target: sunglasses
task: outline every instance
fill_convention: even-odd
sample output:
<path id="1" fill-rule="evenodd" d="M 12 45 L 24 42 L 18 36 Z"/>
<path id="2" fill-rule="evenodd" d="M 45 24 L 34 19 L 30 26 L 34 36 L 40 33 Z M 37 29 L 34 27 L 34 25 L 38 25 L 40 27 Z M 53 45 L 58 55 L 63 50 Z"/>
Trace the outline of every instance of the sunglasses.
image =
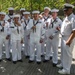
<path id="1" fill-rule="evenodd" d="M 65 10 L 63 11 L 66 12 L 69 10 L 67 9 Z"/>

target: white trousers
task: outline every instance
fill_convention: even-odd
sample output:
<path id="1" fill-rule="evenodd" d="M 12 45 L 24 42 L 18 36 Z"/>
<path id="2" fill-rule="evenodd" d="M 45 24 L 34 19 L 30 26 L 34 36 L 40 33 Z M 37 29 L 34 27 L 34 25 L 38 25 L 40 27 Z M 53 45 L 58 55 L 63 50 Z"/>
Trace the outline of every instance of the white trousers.
<path id="1" fill-rule="evenodd" d="M 71 65 L 72 61 L 72 53 L 74 44 L 72 40 L 72 42 L 70 46 L 70 48 L 67 44 L 66 46 L 66 42 L 68 38 L 69 37 L 62 37 L 61 42 L 61 63 L 63 67 L 63 69 L 64 69 L 69 72 L 70 72 Z"/>
<path id="2" fill-rule="evenodd" d="M 5 48 L 6 58 L 10 58 L 10 54 L 9 43 L 8 45 L 9 41 L 9 40 L 4 39 L 6 38 L 0 38 L 0 59 L 2 59 L 2 54 L 3 42 L 5 44 Z"/>
<path id="3" fill-rule="evenodd" d="M 31 40 L 30 41 L 30 60 L 34 60 L 35 58 L 35 49 L 34 51 L 35 47 L 36 44 L 36 51 L 37 49 L 36 56 L 36 61 L 41 61 L 41 45 L 39 41 L 35 41 L 35 42 Z"/>
<path id="4" fill-rule="evenodd" d="M 54 37 L 51 41 L 49 38 L 47 39 L 47 44 L 46 44 L 46 54 L 45 54 L 45 60 L 49 60 L 50 59 L 50 54 L 51 54 L 51 52 L 53 51 L 53 59 L 52 59 L 53 63 L 57 64 L 58 63 L 58 43 L 59 43 L 59 40 L 58 37 Z M 51 51 L 51 50 L 53 50 Z M 50 52 L 51 51 L 51 52 Z"/>
<path id="5" fill-rule="evenodd" d="M 46 51 L 46 47 L 47 43 L 48 42 L 50 41 L 47 41 L 46 35 L 43 42 L 41 45 L 41 55 L 45 55 Z M 53 51 L 51 50 L 50 49 L 48 54 L 50 58 L 50 55 L 52 58 L 53 54 Z M 49 48 L 49 44 L 47 47 Z"/>
<path id="6" fill-rule="evenodd" d="M 21 52 L 21 45 L 22 47 L 21 42 L 22 41 L 18 40 L 16 41 L 12 41 L 12 60 L 14 61 L 21 60 L 22 59 Z"/>
<path id="7" fill-rule="evenodd" d="M 30 41 L 29 37 L 26 35 L 25 35 L 24 39 L 25 49 L 24 47 L 24 52 L 25 56 L 29 56 L 30 54 L 30 48 L 29 50 L 30 46 L 29 44 L 30 44 L 29 40 Z"/>
<path id="8" fill-rule="evenodd" d="M 45 38 L 43 42 L 41 45 L 41 55 L 44 55 L 45 53 L 45 43 L 46 45 Z"/>

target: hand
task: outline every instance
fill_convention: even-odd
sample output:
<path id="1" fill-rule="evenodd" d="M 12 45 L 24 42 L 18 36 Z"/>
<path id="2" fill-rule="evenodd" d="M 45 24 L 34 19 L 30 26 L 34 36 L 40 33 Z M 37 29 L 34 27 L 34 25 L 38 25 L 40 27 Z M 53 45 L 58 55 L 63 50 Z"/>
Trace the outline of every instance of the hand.
<path id="1" fill-rule="evenodd" d="M 10 37 L 10 35 L 7 35 L 6 38 L 7 41 Z"/>
<path id="2" fill-rule="evenodd" d="M 11 22 L 11 19 L 9 19 L 8 22 Z"/>
<path id="3" fill-rule="evenodd" d="M 40 43 L 43 43 L 43 39 L 40 39 Z"/>
<path id="4" fill-rule="evenodd" d="M 21 25 L 17 20 L 16 23 L 18 26 L 22 26 Z"/>
<path id="5" fill-rule="evenodd" d="M 34 26 L 31 28 L 33 31 L 33 33 L 36 32 L 36 26 Z"/>
<path id="6" fill-rule="evenodd" d="M 52 34 L 49 38 L 52 40 L 53 38 Z"/>
<path id="7" fill-rule="evenodd" d="M 32 29 L 36 29 L 36 26 L 33 26 Z"/>
<path id="8" fill-rule="evenodd" d="M 60 31 L 60 27 L 56 27 L 57 30 Z"/>
<path id="9" fill-rule="evenodd" d="M 23 44 L 23 38 L 21 41 L 21 44 Z"/>
<path id="10" fill-rule="evenodd" d="M 46 26 L 48 29 L 48 23 L 47 21 Z"/>
<path id="11" fill-rule="evenodd" d="M 5 24 L 4 22 L 2 26 L 5 26 Z"/>
<path id="12" fill-rule="evenodd" d="M 66 45 L 68 45 L 70 47 L 71 42 L 67 41 L 66 40 Z"/>

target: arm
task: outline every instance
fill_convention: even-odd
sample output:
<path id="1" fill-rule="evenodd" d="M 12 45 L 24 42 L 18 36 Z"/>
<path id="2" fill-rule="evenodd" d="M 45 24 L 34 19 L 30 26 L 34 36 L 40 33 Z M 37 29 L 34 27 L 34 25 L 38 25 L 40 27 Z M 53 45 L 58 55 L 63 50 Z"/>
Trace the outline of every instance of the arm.
<path id="1" fill-rule="evenodd" d="M 75 37 L 75 18 L 73 18 L 71 22 L 72 23 L 71 27 L 72 25 L 72 31 L 67 41 L 66 40 L 66 45 L 69 45 L 69 47 Z"/>
<path id="2" fill-rule="evenodd" d="M 41 30 L 41 34 L 40 43 L 42 43 L 45 36 L 45 28 L 44 30 L 43 26 L 42 24 Z"/>
<path id="3" fill-rule="evenodd" d="M 75 30 L 73 31 L 72 32 L 70 36 L 66 42 L 66 45 L 68 45 L 71 46 L 69 45 L 73 42 L 72 41 L 75 37 Z"/>
<path id="4" fill-rule="evenodd" d="M 55 30 L 52 36 L 54 37 L 60 33 L 61 25 L 62 25 L 62 21 L 59 19 L 58 18 L 58 23 L 54 30 Z"/>
<path id="5" fill-rule="evenodd" d="M 7 34 L 6 39 L 8 40 L 10 37 L 11 31 L 10 30 L 10 26 L 8 22 L 7 21 L 6 27 L 7 25 L 6 29 L 7 27 Z"/>
<path id="6" fill-rule="evenodd" d="M 22 24 L 21 26 L 21 43 L 25 42 L 24 41 L 24 29 Z"/>

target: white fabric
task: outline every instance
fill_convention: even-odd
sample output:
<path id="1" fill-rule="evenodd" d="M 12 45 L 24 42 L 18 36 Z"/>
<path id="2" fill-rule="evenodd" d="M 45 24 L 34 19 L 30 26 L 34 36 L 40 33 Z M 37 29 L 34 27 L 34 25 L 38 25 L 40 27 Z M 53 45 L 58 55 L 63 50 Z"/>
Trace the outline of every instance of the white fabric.
<path id="1" fill-rule="evenodd" d="M 12 41 L 21 40 L 23 37 L 24 39 L 24 32 L 23 25 L 20 26 L 16 26 L 15 26 L 13 22 L 10 27 L 11 33 L 11 39 Z M 18 27 L 19 31 L 19 33 L 18 35 L 17 28 Z M 14 28 L 11 28 L 12 27 Z"/>
<path id="2" fill-rule="evenodd" d="M 34 30 L 34 33 L 32 29 L 31 29 L 33 25 L 34 27 L 33 21 L 32 19 L 32 23 L 26 28 L 29 29 L 30 29 L 30 60 L 34 60 L 35 53 L 34 48 L 35 50 L 35 44 L 37 49 L 37 54 L 36 61 L 41 61 L 41 48 L 40 39 L 45 37 L 44 36 L 44 34 L 42 37 L 42 34 L 46 33 L 45 32 L 43 28 L 42 21 L 41 23 L 37 23 L 36 28 L 36 33 Z"/>
<path id="3" fill-rule="evenodd" d="M 50 11 L 52 12 L 59 12 L 59 10 L 55 8 Z"/>
<path id="4" fill-rule="evenodd" d="M 55 28 L 61 26 L 62 22 L 58 17 L 56 20 L 58 21 L 53 23 L 53 28 L 51 27 L 52 25 L 50 23 L 49 28 L 46 34 L 47 40 L 46 48 L 46 52 L 45 59 L 48 60 L 49 60 L 50 56 L 49 54 L 52 47 L 53 53 L 53 60 L 52 58 L 53 63 L 57 64 L 58 62 L 58 50 L 59 36 L 59 31 Z M 53 36 L 53 39 L 51 39 L 48 37 Z M 52 18 L 50 19 L 53 21 L 55 20 Z M 57 33 L 56 34 L 56 32 L 57 32 Z"/>
<path id="5" fill-rule="evenodd" d="M 22 59 L 21 54 L 21 41 L 19 40 L 15 41 L 12 41 L 12 60 L 14 61 L 21 60 Z"/>
<path id="6" fill-rule="evenodd" d="M 44 7 L 44 11 L 46 9 L 50 11 L 51 9 L 48 7 Z"/>
<path id="7" fill-rule="evenodd" d="M 31 13 L 33 14 L 37 14 L 35 13 L 39 14 L 41 12 L 36 10 Z"/>
<path id="8" fill-rule="evenodd" d="M 22 13 L 24 14 L 30 14 L 30 12 L 26 11 L 24 12 Z"/>
<path id="9" fill-rule="evenodd" d="M 61 62 L 64 70 L 71 72 L 70 71 L 72 60 L 72 54 L 74 43 L 73 41 L 75 40 L 72 40 L 70 47 L 67 45 L 66 46 L 66 42 L 71 34 L 71 33 L 75 28 L 75 20 L 74 22 L 75 18 L 74 14 L 71 14 L 71 15 L 65 18 L 62 24 L 61 31 L 62 36 L 63 35 L 61 42 Z M 68 61 L 67 62 L 67 60 L 68 60 Z"/>
<path id="10" fill-rule="evenodd" d="M 13 7 L 9 7 L 8 10 L 14 10 L 14 8 Z"/>
<path id="11" fill-rule="evenodd" d="M 48 18 L 48 20 L 47 17 L 44 17 L 42 21 L 43 21 L 43 27 L 45 30 L 45 37 L 43 43 L 41 45 L 41 51 L 44 56 L 45 51 L 45 47 L 46 39 L 47 41 L 46 35 L 48 31 L 48 27 L 47 29 L 46 24 L 47 22 L 49 27 L 50 23 L 50 19 L 52 18 Z M 45 20 L 46 18 L 47 20 Z M 45 19 L 44 20 L 44 18 L 45 18 Z"/>
<path id="12" fill-rule="evenodd" d="M 74 5 L 67 3 L 65 3 L 64 6 L 69 7 L 75 8 L 74 7 Z"/>
<path id="13" fill-rule="evenodd" d="M 30 42 L 30 31 L 31 30 L 27 29 L 28 24 L 30 27 L 31 22 L 32 24 L 32 19 L 29 19 L 29 23 L 28 20 L 23 20 L 27 22 L 26 23 L 28 22 L 27 27 L 24 21 L 22 24 L 24 29 L 24 45 L 25 43 L 24 54 L 27 56 L 31 55 L 29 54 L 30 48 L 30 44 L 29 46 Z"/>
<path id="14" fill-rule="evenodd" d="M 0 59 L 2 59 L 2 50 L 3 42 L 5 45 L 6 57 L 6 58 L 10 58 L 10 53 L 9 55 L 10 50 L 9 52 L 8 40 L 6 40 L 7 34 L 8 36 L 10 32 L 9 29 L 9 23 L 6 21 L 0 21 L 1 25 L 4 23 L 5 24 L 4 28 L 4 32 L 1 31 L 2 27 L 0 30 L 0 42 L 1 40 L 0 45 Z M 0 27 L 1 27 L 1 26 L 0 25 Z"/>

